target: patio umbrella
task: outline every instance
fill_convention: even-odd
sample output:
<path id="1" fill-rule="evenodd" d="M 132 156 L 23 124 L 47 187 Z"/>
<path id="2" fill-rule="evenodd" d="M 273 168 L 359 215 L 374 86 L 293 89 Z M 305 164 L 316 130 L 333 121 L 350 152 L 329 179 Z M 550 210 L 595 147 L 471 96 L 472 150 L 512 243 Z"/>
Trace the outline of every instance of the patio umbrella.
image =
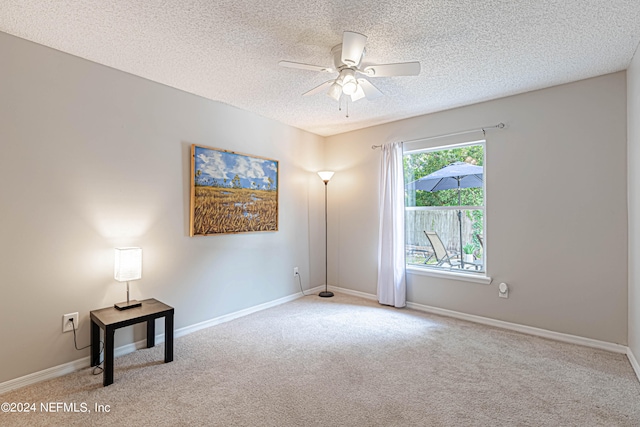
<path id="1" fill-rule="evenodd" d="M 410 183 L 405 187 L 409 190 L 422 190 L 432 192 L 458 188 L 458 205 L 461 205 L 461 188 L 475 188 L 483 186 L 483 167 L 463 162 L 455 162 L 430 174 Z M 458 210 L 461 266 L 464 268 L 464 260 L 462 256 L 462 235 L 461 210 Z"/>

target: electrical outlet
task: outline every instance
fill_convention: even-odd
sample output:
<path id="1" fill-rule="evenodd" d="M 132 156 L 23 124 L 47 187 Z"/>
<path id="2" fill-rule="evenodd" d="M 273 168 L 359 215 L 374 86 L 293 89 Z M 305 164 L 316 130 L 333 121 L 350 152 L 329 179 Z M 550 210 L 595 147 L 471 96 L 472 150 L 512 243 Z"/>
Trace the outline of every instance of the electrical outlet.
<path id="1" fill-rule="evenodd" d="M 79 327 L 79 317 L 78 312 L 74 312 L 76 313 L 71 313 L 63 315 L 63 319 L 62 332 L 69 332 L 73 331 L 75 325 L 75 327 L 76 331 Z M 71 319 L 73 319 L 73 322 L 71 322 Z"/>
<path id="2" fill-rule="evenodd" d="M 299 267 L 294 267 L 293 272 L 294 277 L 298 276 L 299 273 L 298 268 Z"/>
<path id="3" fill-rule="evenodd" d="M 509 296 L 509 289 L 507 284 L 503 282 L 504 283 L 500 283 L 498 290 L 499 290 L 498 296 L 502 298 L 508 298 Z"/>

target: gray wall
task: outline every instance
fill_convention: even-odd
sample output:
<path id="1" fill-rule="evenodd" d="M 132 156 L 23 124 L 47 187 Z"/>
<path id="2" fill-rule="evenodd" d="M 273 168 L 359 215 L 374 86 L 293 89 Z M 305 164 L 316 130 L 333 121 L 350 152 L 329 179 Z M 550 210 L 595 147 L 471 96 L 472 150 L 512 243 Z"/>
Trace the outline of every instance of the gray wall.
<path id="1" fill-rule="evenodd" d="M 443 134 L 505 122 L 507 129 L 488 131 L 486 154 L 486 222 L 487 272 L 495 280 L 489 285 L 408 274 L 408 301 L 620 344 L 627 344 L 627 246 L 626 73 L 618 73 L 374 127 L 327 138 L 326 161 L 337 172 L 330 185 L 330 284 L 368 293 L 376 294 L 379 150 L 371 150 L 371 145 Z M 498 299 L 497 285 L 504 280 L 511 286 L 510 299 Z M 441 145 L 442 141 L 434 140 L 433 146 Z"/>
<path id="2" fill-rule="evenodd" d="M 113 280 L 113 247 L 133 245 L 143 248 L 143 280 L 130 283 L 133 299 L 154 297 L 176 307 L 176 329 L 299 292 L 291 270 L 298 265 L 306 286 L 317 286 L 324 282 L 323 185 L 314 172 L 322 168 L 323 138 L 223 105 L 0 33 L 0 193 L 2 197 L 0 218 L 0 383 L 89 355 L 87 350 L 76 352 L 71 333 L 61 334 L 62 314 L 80 312 L 79 346 L 89 344 L 89 311 L 125 300 L 125 284 Z M 189 210 L 189 148 L 192 143 L 223 148 L 280 160 L 279 232 L 189 238 L 188 234 Z M 144 338 L 141 330 L 129 328 L 116 333 L 116 346 Z M 310 258 L 319 262 L 311 267 Z"/>
<path id="3" fill-rule="evenodd" d="M 631 65 L 627 71 L 628 99 L 628 108 L 627 112 L 628 124 L 628 186 L 629 222 L 629 293 L 628 297 L 629 317 L 629 347 L 637 360 L 640 356 L 640 270 L 638 266 L 638 261 L 640 254 L 640 197 L 638 193 L 640 189 L 640 170 L 638 166 L 640 162 L 640 53 L 636 52 Z"/>

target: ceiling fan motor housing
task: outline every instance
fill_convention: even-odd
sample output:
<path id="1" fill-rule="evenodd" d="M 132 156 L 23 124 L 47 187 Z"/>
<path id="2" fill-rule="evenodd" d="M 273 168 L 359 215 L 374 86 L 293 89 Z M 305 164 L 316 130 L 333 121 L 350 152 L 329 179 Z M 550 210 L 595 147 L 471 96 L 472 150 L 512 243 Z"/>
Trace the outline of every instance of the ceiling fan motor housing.
<path id="1" fill-rule="evenodd" d="M 331 53 L 333 61 L 334 68 L 339 71 L 344 68 L 348 67 L 356 69 L 360 64 L 365 54 L 366 50 L 367 49 L 363 50 L 362 54 L 358 60 L 358 62 L 354 64 L 346 64 L 342 62 L 342 44 L 338 44 L 332 48 Z"/>

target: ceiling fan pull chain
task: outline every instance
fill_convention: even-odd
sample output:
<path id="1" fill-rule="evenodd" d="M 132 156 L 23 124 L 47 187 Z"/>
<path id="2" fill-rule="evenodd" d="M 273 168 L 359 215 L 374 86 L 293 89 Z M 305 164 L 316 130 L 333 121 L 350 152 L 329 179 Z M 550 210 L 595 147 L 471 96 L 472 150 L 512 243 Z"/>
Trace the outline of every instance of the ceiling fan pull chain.
<path id="1" fill-rule="evenodd" d="M 345 101 L 346 109 L 346 118 L 349 118 L 349 100 L 347 97 Z"/>

